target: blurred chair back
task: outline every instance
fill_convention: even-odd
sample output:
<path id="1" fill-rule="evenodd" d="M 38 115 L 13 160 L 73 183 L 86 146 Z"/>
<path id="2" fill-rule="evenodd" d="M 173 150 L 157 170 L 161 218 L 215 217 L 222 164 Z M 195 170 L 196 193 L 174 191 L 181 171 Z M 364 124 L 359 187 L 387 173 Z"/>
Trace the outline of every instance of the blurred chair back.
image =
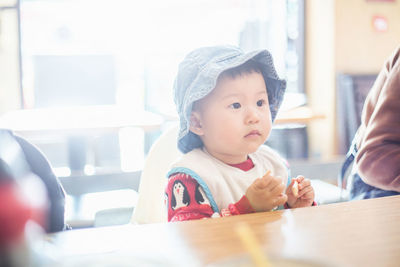
<path id="1" fill-rule="evenodd" d="M 49 201 L 49 209 L 45 224 L 45 230 L 48 232 L 54 232 L 63 230 L 68 227 L 65 223 L 64 216 L 65 194 L 62 185 L 54 174 L 50 165 L 46 158 L 36 147 L 26 140 L 21 137 L 13 135 L 11 131 L 3 129 L 0 129 L 0 162 L 8 162 L 8 169 L 13 171 L 13 177 L 17 180 L 27 180 L 27 173 L 32 173 L 40 183 L 43 183 L 43 188 L 47 193 L 47 198 Z M 30 185 L 27 192 L 30 197 L 39 199 L 40 195 L 40 188 Z"/>
<path id="2" fill-rule="evenodd" d="M 64 216 L 65 210 L 65 192 L 63 187 L 60 181 L 55 175 L 49 162 L 45 155 L 35 146 L 22 137 L 14 136 L 21 147 L 25 155 L 27 161 L 30 167 L 32 172 L 40 178 L 45 184 L 50 202 L 49 221 L 45 231 L 52 232 L 60 231 L 70 228 L 66 225 Z"/>
<path id="3" fill-rule="evenodd" d="M 50 202 L 47 223 L 45 229 L 48 232 L 55 232 L 63 230 L 69 227 L 65 223 L 64 213 L 65 209 L 65 191 L 57 177 L 55 175 L 48 160 L 38 148 L 20 136 L 16 136 L 10 131 L 2 129 L 1 132 L 6 133 L 15 140 L 15 141 L 20 147 L 23 154 L 22 156 L 18 155 L 18 157 L 24 157 L 28 166 L 30 171 L 41 179 L 47 190 L 47 195 Z M 3 133 L 2 137 L 4 137 Z"/>
<path id="4" fill-rule="evenodd" d="M 353 138 L 361 122 L 361 113 L 367 95 L 373 85 L 378 74 L 361 74 L 357 75 L 345 74 L 339 74 L 337 77 L 337 92 L 336 96 L 337 118 L 337 125 L 339 141 L 339 154 L 346 154 Z"/>
<path id="5" fill-rule="evenodd" d="M 140 181 L 139 190 L 139 195 L 137 203 L 132 216 L 131 222 L 140 224 L 149 223 L 167 222 L 167 214 L 164 202 L 164 192 L 167 181 L 167 177 L 166 177 L 171 165 L 181 154 L 177 147 L 178 125 L 176 124 L 164 132 L 155 142 L 150 149 L 146 159 Z"/>

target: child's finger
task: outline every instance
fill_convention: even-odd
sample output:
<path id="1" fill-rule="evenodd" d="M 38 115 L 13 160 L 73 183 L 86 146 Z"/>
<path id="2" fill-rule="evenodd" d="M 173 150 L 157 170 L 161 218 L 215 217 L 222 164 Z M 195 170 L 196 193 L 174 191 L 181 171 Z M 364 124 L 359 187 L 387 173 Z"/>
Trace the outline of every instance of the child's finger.
<path id="1" fill-rule="evenodd" d="M 308 200 L 312 199 L 312 198 L 305 195 L 300 198 L 302 200 Z"/>
<path id="2" fill-rule="evenodd" d="M 256 187 L 260 189 L 264 189 L 268 187 L 271 182 L 271 178 L 273 178 L 274 177 L 270 176 L 271 171 L 269 170 L 268 170 L 265 175 L 261 178 L 257 178 L 254 183 Z"/>
<path id="3" fill-rule="evenodd" d="M 256 185 L 257 185 L 258 188 L 263 189 L 270 189 L 270 188 L 275 186 L 276 182 L 276 178 L 271 176 L 266 177 L 265 175 L 264 177 L 256 179 L 258 180 Z"/>
<path id="4" fill-rule="evenodd" d="M 263 189 L 266 188 L 269 182 L 269 181 L 263 178 L 257 178 L 253 183 L 255 187 L 259 189 Z"/>
<path id="5" fill-rule="evenodd" d="M 296 178 L 296 179 L 299 184 L 306 178 L 304 176 L 300 175 L 299 174 Z"/>
<path id="6" fill-rule="evenodd" d="M 304 178 L 300 183 L 299 181 L 299 188 L 300 190 L 307 187 L 307 186 L 311 186 L 311 181 L 308 179 Z"/>
<path id="7" fill-rule="evenodd" d="M 299 185 L 296 179 L 295 182 L 294 180 L 291 187 L 291 191 L 292 193 L 295 197 L 298 197 L 299 191 Z"/>
<path id="8" fill-rule="evenodd" d="M 268 180 L 269 178 L 269 183 L 267 187 L 266 187 L 269 191 L 273 191 L 275 187 L 279 186 L 279 185 L 283 184 L 282 181 L 282 179 L 278 177 L 269 177 Z"/>
<path id="9" fill-rule="evenodd" d="M 271 172 L 271 170 L 266 170 L 268 171 L 264 174 L 263 178 L 266 177 L 270 176 Z"/>
<path id="10" fill-rule="evenodd" d="M 307 194 L 313 191 L 313 188 L 310 186 L 307 187 L 299 191 L 299 197 L 305 196 Z"/>
<path id="11" fill-rule="evenodd" d="M 277 195 L 283 193 L 285 189 L 285 185 L 281 182 L 279 183 L 274 187 L 270 189 L 270 191 L 273 195 Z"/>
<path id="12" fill-rule="evenodd" d="M 291 178 L 290 184 L 287 186 L 290 187 L 295 183 L 293 182 L 298 182 L 297 179 L 298 178 Z"/>
<path id="13" fill-rule="evenodd" d="M 282 194 L 278 195 L 275 199 L 274 197 L 273 203 L 273 206 L 278 206 L 282 205 L 287 202 L 287 198 L 288 198 L 286 194 Z"/>

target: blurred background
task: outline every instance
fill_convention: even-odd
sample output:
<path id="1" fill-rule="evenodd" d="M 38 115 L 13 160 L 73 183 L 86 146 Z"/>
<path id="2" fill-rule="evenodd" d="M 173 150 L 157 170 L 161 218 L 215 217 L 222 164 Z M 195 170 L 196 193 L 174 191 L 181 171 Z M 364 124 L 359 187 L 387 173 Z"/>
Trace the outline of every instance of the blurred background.
<path id="1" fill-rule="evenodd" d="M 279 76 L 288 81 L 287 94 L 270 138 L 267 143 L 289 160 L 293 174 L 299 173 L 334 184 L 339 169 L 352 138 L 360 122 L 360 113 L 363 101 L 385 60 L 400 42 L 400 2 L 395 0 L 233 0 L 156 0 L 142 1 L 120 0 L 0 0 L 0 128 L 10 128 L 39 147 L 47 157 L 68 193 L 67 218 L 74 227 L 92 226 L 99 211 L 109 208 L 131 208 L 137 199 L 137 189 L 145 160 L 151 146 L 163 132 L 178 121 L 173 100 L 172 87 L 178 64 L 188 52 L 200 46 L 231 44 L 239 46 L 245 51 L 266 48 L 272 53 Z"/>

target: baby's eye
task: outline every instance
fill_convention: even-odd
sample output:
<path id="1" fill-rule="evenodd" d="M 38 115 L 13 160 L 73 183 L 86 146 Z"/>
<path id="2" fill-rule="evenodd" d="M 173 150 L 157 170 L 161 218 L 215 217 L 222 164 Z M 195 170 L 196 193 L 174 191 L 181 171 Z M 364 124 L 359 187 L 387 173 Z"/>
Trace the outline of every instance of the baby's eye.
<path id="1" fill-rule="evenodd" d="M 232 107 L 234 109 L 239 109 L 241 106 L 241 104 L 237 102 L 232 104 L 228 107 Z"/>
<path id="2" fill-rule="evenodd" d="M 266 101 L 262 99 L 263 100 L 258 100 L 257 102 L 257 106 L 261 107 L 261 106 L 265 105 Z"/>

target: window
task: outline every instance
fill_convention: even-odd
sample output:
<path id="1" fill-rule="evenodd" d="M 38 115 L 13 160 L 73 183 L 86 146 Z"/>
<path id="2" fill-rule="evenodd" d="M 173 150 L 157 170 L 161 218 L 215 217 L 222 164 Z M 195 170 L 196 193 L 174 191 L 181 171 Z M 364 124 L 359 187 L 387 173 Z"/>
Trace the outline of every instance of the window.
<path id="1" fill-rule="evenodd" d="M 20 81 L 20 64 L 19 35 L 19 17 L 18 0 L 2 0 L 0 3 L 0 89 L 0 113 L 20 106 L 20 94 L 21 90 Z"/>
<path id="2" fill-rule="evenodd" d="M 207 46 L 221 44 L 231 44 L 239 46 L 245 51 L 266 48 L 272 53 L 279 76 L 286 79 L 288 83 L 287 93 L 282 108 L 305 104 L 303 80 L 303 25 L 304 15 L 303 0 L 236 0 L 156 0 L 142 1 L 120 0 L 20 0 L 21 26 L 22 76 L 23 104 L 25 108 L 94 105 L 116 105 L 124 107 L 133 107 L 159 113 L 169 118 L 176 118 L 172 89 L 174 80 L 179 63 L 188 52 L 200 46 Z M 107 156 L 113 159 L 98 160 L 108 166 L 112 163 L 121 161 L 121 167 L 126 170 L 139 169 L 143 163 L 143 150 L 147 151 L 154 139 L 131 129 L 126 129 L 119 134 L 120 151 L 106 147 Z M 107 139 L 104 143 L 108 144 L 113 143 Z M 133 151 L 139 151 L 135 155 L 131 155 Z"/>
<path id="3" fill-rule="evenodd" d="M 268 48 L 273 55 L 279 75 L 288 80 L 288 93 L 303 93 L 303 8 L 301 0 L 253 0 L 223 1 L 203 0 L 160 0 L 140 1 L 118 0 L 111 1 L 77 0 L 21 0 L 21 12 L 24 104 L 26 108 L 60 105 L 111 104 L 134 106 L 165 114 L 174 114 L 175 110 L 172 98 L 172 87 L 178 64 L 187 53 L 196 47 L 219 44 L 235 44 L 246 50 Z"/>

